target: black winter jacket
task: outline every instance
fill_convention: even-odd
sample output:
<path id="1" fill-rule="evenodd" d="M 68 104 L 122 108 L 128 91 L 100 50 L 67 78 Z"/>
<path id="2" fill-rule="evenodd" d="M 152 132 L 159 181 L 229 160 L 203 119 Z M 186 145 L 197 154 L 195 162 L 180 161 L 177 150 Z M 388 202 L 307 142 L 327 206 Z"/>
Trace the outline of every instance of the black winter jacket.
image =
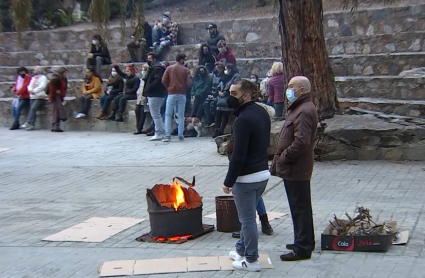
<path id="1" fill-rule="evenodd" d="M 139 88 L 140 84 L 140 78 L 138 77 L 134 74 L 132 76 L 128 76 L 128 75 L 122 72 L 118 66 L 113 67 L 115 68 L 118 74 L 119 75 L 123 78 L 126 79 L 126 87 L 124 91 L 124 94 L 127 95 L 132 95 L 137 96 L 137 92 Z"/>
<path id="2" fill-rule="evenodd" d="M 164 74 L 165 70 L 166 69 L 159 64 L 157 64 L 150 67 L 147 74 L 145 79 L 145 83 L 143 92 L 143 96 L 148 97 L 163 97 L 165 98 L 167 94 L 167 90 L 163 84 L 162 82 L 162 78 Z"/>

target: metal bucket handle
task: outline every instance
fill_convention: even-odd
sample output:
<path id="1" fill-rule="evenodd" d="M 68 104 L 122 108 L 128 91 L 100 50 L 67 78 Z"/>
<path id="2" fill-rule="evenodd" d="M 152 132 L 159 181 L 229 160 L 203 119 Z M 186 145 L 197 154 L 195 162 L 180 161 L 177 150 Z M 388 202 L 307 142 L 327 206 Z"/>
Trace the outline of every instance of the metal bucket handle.
<path id="1" fill-rule="evenodd" d="M 191 187 L 194 187 L 195 185 L 195 176 L 193 176 L 193 178 L 192 183 L 190 183 L 184 179 L 179 177 L 175 177 L 174 176 L 173 181 L 178 180 Z"/>

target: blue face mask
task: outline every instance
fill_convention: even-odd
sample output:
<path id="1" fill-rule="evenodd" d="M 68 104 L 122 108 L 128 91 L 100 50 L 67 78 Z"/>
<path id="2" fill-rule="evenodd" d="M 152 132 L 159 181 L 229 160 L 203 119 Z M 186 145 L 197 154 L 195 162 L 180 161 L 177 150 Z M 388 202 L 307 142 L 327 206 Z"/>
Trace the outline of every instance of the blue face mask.
<path id="1" fill-rule="evenodd" d="M 292 103 L 298 98 L 295 95 L 295 91 L 291 89 L 287 89 L 286 92 L 286 96 L 289 102 Z"/>

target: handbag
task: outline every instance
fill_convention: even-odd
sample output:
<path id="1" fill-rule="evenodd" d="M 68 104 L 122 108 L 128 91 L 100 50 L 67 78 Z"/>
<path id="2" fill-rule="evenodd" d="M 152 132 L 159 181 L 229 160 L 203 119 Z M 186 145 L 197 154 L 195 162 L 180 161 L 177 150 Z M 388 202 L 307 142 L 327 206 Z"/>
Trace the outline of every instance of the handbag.
<path id="1" fill-rule="evenodd" d="M 225 97 L 218 99 L 217 103 L 217 107 L 224 108 L 228 108 L 227 101 L 228 97 Z"/>

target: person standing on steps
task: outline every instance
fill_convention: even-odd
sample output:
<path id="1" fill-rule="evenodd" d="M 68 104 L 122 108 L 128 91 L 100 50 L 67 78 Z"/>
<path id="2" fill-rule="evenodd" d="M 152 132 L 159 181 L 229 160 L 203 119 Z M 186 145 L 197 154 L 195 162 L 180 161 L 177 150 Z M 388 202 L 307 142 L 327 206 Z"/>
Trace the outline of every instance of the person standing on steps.
<path id="1" fill-rule="evenodd" d="M 283 70 L 283 62 L 274 62 L 270 71 L 271 78 L 268 83 L 268 103 L 266 104 L 273 106 L 275 109 L 275 120 L 282 120 L 284 115 L 283 116 L 285 99 L 284 94 L 284 88 L 287 81 L 284 75 Z"/>
<path id="2" fill-rule="evenodd" d="M 111 70 L 111 74 L 107 82 L 105 92 L 100 99 L 101 108 L 101 112 L 100 113 L 96 118 L 100 120 L 105 120 L 107 115 L 107 113 L 110 103 L 119 95 L 123 92 L 124 86 L 124 81 L 122 77 L 118 75 L 117 71 L 113 67 Z"/>
<path id="3" fill-rule="evenodd" d="M 174 116 L 175 109 L 177 109 L 176 113 L 178 117 L 178 137 L 180 141 L 184 141 L 183 131 L 184 131 L 184 117 L 186 101 L 186 91 L 192 84 L 192 80 L 190 70 L 184 66 L 186 57 L 187 56 L 181 53 L 176 55 L 176 63 L 166 69 L 161 81 L 168 92 L 166 104 L 165 119 L 165 136 L 162 141 L 168 143 L 171 139 L 171 122 Z"/>
<path id="4" fill-rule="evenodd" d="M 131 37 L 134 41 L 130 43 L 127 46 L 131 59 L 128 63 L 131 63 L 146 62 L 147 55 L 148 51 L 152 45 L 152 28 L 148 22 L 146 20 L 143 25 L 143 38 L 138 40 L 135 38 L 136 34 L 135 32 Z"/>
<path id="5" fill-rule="evenodd" d="M 311 84 L 308 78 L 303 76 L 296 76 L 290 80 L 286 94 L 289 106 L 285 122 L 278 138 L 277 148 L 270 171 L 272 175 L 277 176 L 283 179 L 291 212 L 294 229 L 294 243 L 286 245 L 287 250 L 288 249 L 293 251 L 280 256 L 281 260 L 286 261 L 294 261 L 310 259 L 315 246 L 315 240 L 311 200 L 311 193 L 310 182 L 313 170 L 314 160 L 315 136 L 318 124 L 318 113 L 311 96 Z"/>
<path id="6" fill-rule="evenodd" d="M 82 85 L 82 95 L 79 99 L 80 105 L 80 109 L 78 113 L 75 118 L 77 119 L 86 118 L 90 109 L 92 100 L 101 98 L 102 92 L 102 81 L 101 77 L 91 68 L 86 69 L 86 76 L 84 81 Z"/>
<path id="7" fill-rule="evenodd" d="M 230 89 L 231 85 L 240 80 L 241 78 L 233 64 L 227 64 L 225 67 L 224 74 L 218 95 L 216 116 L 215 117 L 215 127 L 216 129 L 213 138 L 223 135 L 226 127 L 228 123 L 233 110 L 227 105 L 227 101 L 230 94 Z"/>
<path id="8" fill-rule="evenodd" d="M 233 149 L 229 164 L 229 168 L 224 183 L 223 191 L 228 194 L 233 194 L 241 227 L 240 239 L 236 244 L 236 251 L 229 252 L 229 257 L 234 260 L 233 267 L 240 270 L 251 271 L 260 271 L 261 269 L 258 259 L 258 231 L 256 221 L 256 208 L 260 198 L 264 191 L 268 182 L 270 175 L 268 164 L 268 149 L 270 141 L 271 122 L 270 117 L 266 110 L 258 105 L 254 102 L 258 97 L 259 92 L 257 86 L 249 81 L 245 80 L 241 80 L 230 86 L 230 95 L 227 101 L 229 108 L 235 109 L 234 114 L 237 117 L 233 125 Z"/>
<path id="9" fill-rule="evenodd" d="M 206 44 L 208 45 L 211 50 L 211 52 L 215 54 L 215 56 L 217 56 L 219 52 L 217 45 L 219 41 L 225 41 L 225 38 L 221 35 L 217 29 L 217 25 L 213 23 L 210 23 L 207 28 L 208 32 L 209 32 L 209 36 L 206 40 Z"/>
<path id="10" fill-rule="evenodd" d="M 123 122 L 123 114 L 125 110 L 128 100 L 133 100 L 137 99 L 137 92 L 139 88 L 140 82 L 140 78 L 136 74 L 136 69 L 132 66 L 127 66 L 125 69 L 125 73 L 121 71 L 118 65 L 113 65 L 114 68 L 119 76 L 126 80 L 126 85 L 124 91 L 120 94 L 114 98 L 114 104 L 111 115 L 106 119 L 112 121 Z M 118 117 L 116 117 L 117 111 L 118 113 Z"/>
<path id="11" fill-rule="evenodd" d="M 164 123 L 161 114 L 161 108 L 163 105 L 167 94 L 167 90 L 163 84 L 162 80 L 165 70 L 163 66 L 159 63 L 157 53 L 152 52 L 147 55 L 147 62 L 149 67 L 145 81 L 143 92 L 148 99 L 150 113 L 154 122 L 155 135 L 149 140 L 154 141 L 158 141 L 163 139 L 164 132 Z"/>
<path id="12" fill-rule="evenodd" d="M 37 116 L 37 112 L 40 108 L 44 106 L 46 101 L 47 96 L 46 92 L 48 83 L 48 80 L 44 73 L 43 69 L 38 65 L 34 70 L 34 75 L 31 80 L 28 86 L 28 91 L 30 95 L 30 108 L 27 117 L 26 122 L 20 127 L 25 129 L 28 131 L 35 129 L 35 124 Z"/>
<path id="13" fill-rule="evenodd" d="M 15 95 L 12 104 L 13 123 L 10 130 L 16 130 L 20 128 L 19 120 L 21 114 L 24 109 L 30 106 L 30 95 L 28 91 L 28 86 L 31 81 L 31 77 L 28 73 L 28 68 L 22 67 L 17 70 L 18 75 L 14 86 L 10 89 Z"/>
<path id="14" fill-rule="evenodd" d="M 86 64 L 87 68 L 93 68 L 96 73 L 100 75 L 102 65 L 109 65 L 111 64 L 111 60 L 110 55 L 108 48 L 104 42 L 100 35 L 94 35 L 93 37 L 91 46 L 90 51 L 86 60 Z"/>
<path id="15" fill-rule="evenodd" d="M 64 132 L 60 127 L 60 121 L 66 121 L 67 117 L 66 112 L 62 103 L 66 94 L 67 86 L 67 80 L 65 76 L 66 69 L 60 69 L 57 73 L 53 74 L 49 82 L 47 94 L 48 94 L 49 102 L 52 103 L 52 127 L 51 132 Z"/>

